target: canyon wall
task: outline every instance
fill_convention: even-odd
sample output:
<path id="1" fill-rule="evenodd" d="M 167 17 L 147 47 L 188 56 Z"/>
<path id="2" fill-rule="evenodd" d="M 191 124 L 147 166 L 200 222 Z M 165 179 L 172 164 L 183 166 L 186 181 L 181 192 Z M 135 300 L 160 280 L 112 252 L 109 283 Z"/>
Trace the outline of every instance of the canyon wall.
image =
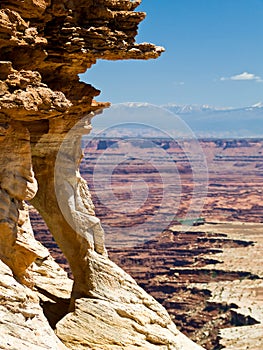
<path id="1" fill-rule="evenodd" d="M 0 306 L 1 318 L 0 348 L 5 349 L 123 349 L 201 349 L 177 330 L 164 308 L 138 286 L 133 279 L 108 259 L 104 243 L 104 233 L 99 220 L 96 216 L 87 184 L 78 173 L 81 156 L 80 145 L 82 135 L 89 132 L 92 117 L 110 104 L 93 101 L 100 92 L 90 85 L 79 81 L 78 74 L 83 73 L 100 59 L 114 60 L 121 59 L 149 59 L 159 57 L 163 49 L 147 43 L 135 44 L 138 25 L 145 17 L 144 13 L 134 11 L 141 0 L 24 0 L 1 0 L 0 7 L 0 141 L 1 146 L 0 165 L 0 233 L 1 237 L 0 252 L 1 263 Z M 28 201 L 38 210 L 67 259 L 74 277 L 74 285 L 54 262 L 47 251 L 34 238 L 28 213 Z M 57 198 L 62 198 L 62 207 Z M 73 135 L 67 136 L 73 129 Z"/>

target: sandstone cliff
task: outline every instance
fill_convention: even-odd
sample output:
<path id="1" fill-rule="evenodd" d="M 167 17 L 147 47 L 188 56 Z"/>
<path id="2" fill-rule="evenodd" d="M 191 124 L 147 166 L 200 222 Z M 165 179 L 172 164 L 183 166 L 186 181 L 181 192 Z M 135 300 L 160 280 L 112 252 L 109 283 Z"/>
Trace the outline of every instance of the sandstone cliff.
<path id="1" fill-rule="evenodd" d="M 0 349 L 7 349 L 143 349 L 201 349 L 177 331 L 165 310 L 151 297 L 138 286 L 133 279 L 108 259 L 104 243 L 104 233 L 94 209 L 86 182 L 79 175 L 78 166 L 81 158 L 80 143 L 82 135 L 90 131 L 90 122 L 95 113 L 107 107 L 108 103 L 97 103 L 92 99 L 100 93 L 92 86 L 79 81 L 78 74 L 84 72 L 99 59 L 144 59 L 157 58 L 164 49 L 147 43 L 135 44 L 138 25 L 145 17 L 144 13 L 134 11 L 141 0 L 23 0 L 1 0 L 0 7 L 0 139 L 1 146 L 0 165 L 0 232 L 1 236 L 0 253 L 1 262 L 0 269 Z M 51 258 L 48 251 L 35 241 L 28 214 L 28 201 L 40 212 L 59 246 L 67 258 L 74 276 L 74 285 Z M 74 133 L 70 137 L 66 137 L 73 127 Z"/>

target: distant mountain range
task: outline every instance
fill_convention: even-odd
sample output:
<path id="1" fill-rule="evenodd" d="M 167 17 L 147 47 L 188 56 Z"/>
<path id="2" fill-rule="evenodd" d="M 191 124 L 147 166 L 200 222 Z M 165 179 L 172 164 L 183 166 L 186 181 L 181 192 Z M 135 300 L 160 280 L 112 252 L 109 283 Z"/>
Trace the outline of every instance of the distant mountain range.
<path id="1" fill-rule="evenodd" d="M 251 106 L 242 108 L 222 107 L 215 107 L 208 105 L 185 105 L 169 104 L 161 106 L 162 107 L 166 108 L 177 114 L 201 113 L 216 112 L 220 112 L 241 111 L 257 111 L 261 109 L 263 110 L 263 105 L 262 101 L 257 103 Z"/>
<path id="2" fill-rule="evenodd" d="M 131 136 L 156 137 L 165 137 L 165 133 L 173 134 L 173 136 L 213 138 L 263 138 L 263 103 L 260 102 L 250 106 L 242 108 L 220 107 L 216 107 L 205 105 L 185 105 L 169 104 L 160 106 L 156 106 L 146 103 L 138 103 L 132 102 L 114 105 L 110 108 L 105 110 L 93 120 L 94 131 L 102 132 L 101 136 L 108 137 L 118 136 L 119 137 Z"/>
<path id="3" fill-rule="evenodd" d="M 184 120 L 194 132 L 197 136 L 212 137 L 263 137 L 263 103 L 260 102 L 250 106 L 242 108 L 220 107 L 214 107 L 206 105 L 181 105 L 173 104 L 163 105 L 162 107 L 174 113 Z"/>

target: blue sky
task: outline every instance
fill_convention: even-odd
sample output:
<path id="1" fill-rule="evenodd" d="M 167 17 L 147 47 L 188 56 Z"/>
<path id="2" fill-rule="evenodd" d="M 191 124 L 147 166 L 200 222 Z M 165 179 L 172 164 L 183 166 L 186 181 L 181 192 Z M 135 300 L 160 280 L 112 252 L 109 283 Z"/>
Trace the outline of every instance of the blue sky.
<path id="1" fill-rule="evenodd" d="M 99 61 L 81 77 L 85 81 L 90 83 L 103 92 L 96 100 L 115 103 L 131 101 L 149 102 L 157 105 L 170 103 L 185 104 L 207 104 L 215 106 L 221 106 L 242 107 L 252 105 L 263 100 L 263 0 L 143 0 L 138 10 L 147 12 L 147 19 L 140 24 L 137 42 L 152 42 L 166 48 L 166 52 L 158 60 L 142 61 Z"/>

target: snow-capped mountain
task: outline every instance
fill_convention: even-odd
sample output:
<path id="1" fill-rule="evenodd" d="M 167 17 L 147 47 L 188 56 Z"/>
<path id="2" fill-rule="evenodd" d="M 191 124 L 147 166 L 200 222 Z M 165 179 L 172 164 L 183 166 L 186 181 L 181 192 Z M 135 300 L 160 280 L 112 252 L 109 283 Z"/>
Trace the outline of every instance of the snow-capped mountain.
<path id="1" fill-rule="evenodd" d="M 184 114 L 196 113 L 221 112 L 240 111 L 245 110 L 243 111 L 252 110 L 256 110 L 261 108 L 263 109 L 263 102 L 259 102 L 255 104 L 254 105 L 242 108 L 224 107 L 219 107 L 207 105 L 198 105 L 194 104 L 186 105 L 170 104 L 162 105 L 161 107 L 165 108 L 179 115 Z"/>
<path id="2" fill-rule="evenodd" d="M 108 132 L 113 132 L 119 136 L 128 135 L 148 135 L 150 131 L 146 131 L 145 127 L 150 127 L 152 136 L 156 136 L 156 132 L 160 133 L 164 132 L 172 133 L 178 136 L 182 135 L 186 136 L 194 133 L 197 137 L 230 138 L 263 138 L 263 103 L 259 102 L 251 106 L 242 108 L 220 107 L 215 107 L 207 105 L 184 105 L 170 104 L 161 106 L 157 106 L 147 103 L 138 103 L 133 102 L 129 103 L 117 104 L 106 110 L 93 121 L 93 127 L 99 130 L 105 130 Z"/>
<path id="3" fill-rule="evenodd" d="M 257 108 L 263 108 L 263 103 L 261 102 L 259 102 L 255 104 L 250 107 Z"/>
<path id="4" fill-rule="evenodd" d="M 263 137 L 263 103 L 261 102 L 256 103 L 256 104 L 242 108 L 220 107 L 216 107 L 205 105 L 183 105 L 169 104 L 161 107 L 165 108 L 174 113 L 184 120 L 194 132 L 197 136 L 212 137 Z"/>

